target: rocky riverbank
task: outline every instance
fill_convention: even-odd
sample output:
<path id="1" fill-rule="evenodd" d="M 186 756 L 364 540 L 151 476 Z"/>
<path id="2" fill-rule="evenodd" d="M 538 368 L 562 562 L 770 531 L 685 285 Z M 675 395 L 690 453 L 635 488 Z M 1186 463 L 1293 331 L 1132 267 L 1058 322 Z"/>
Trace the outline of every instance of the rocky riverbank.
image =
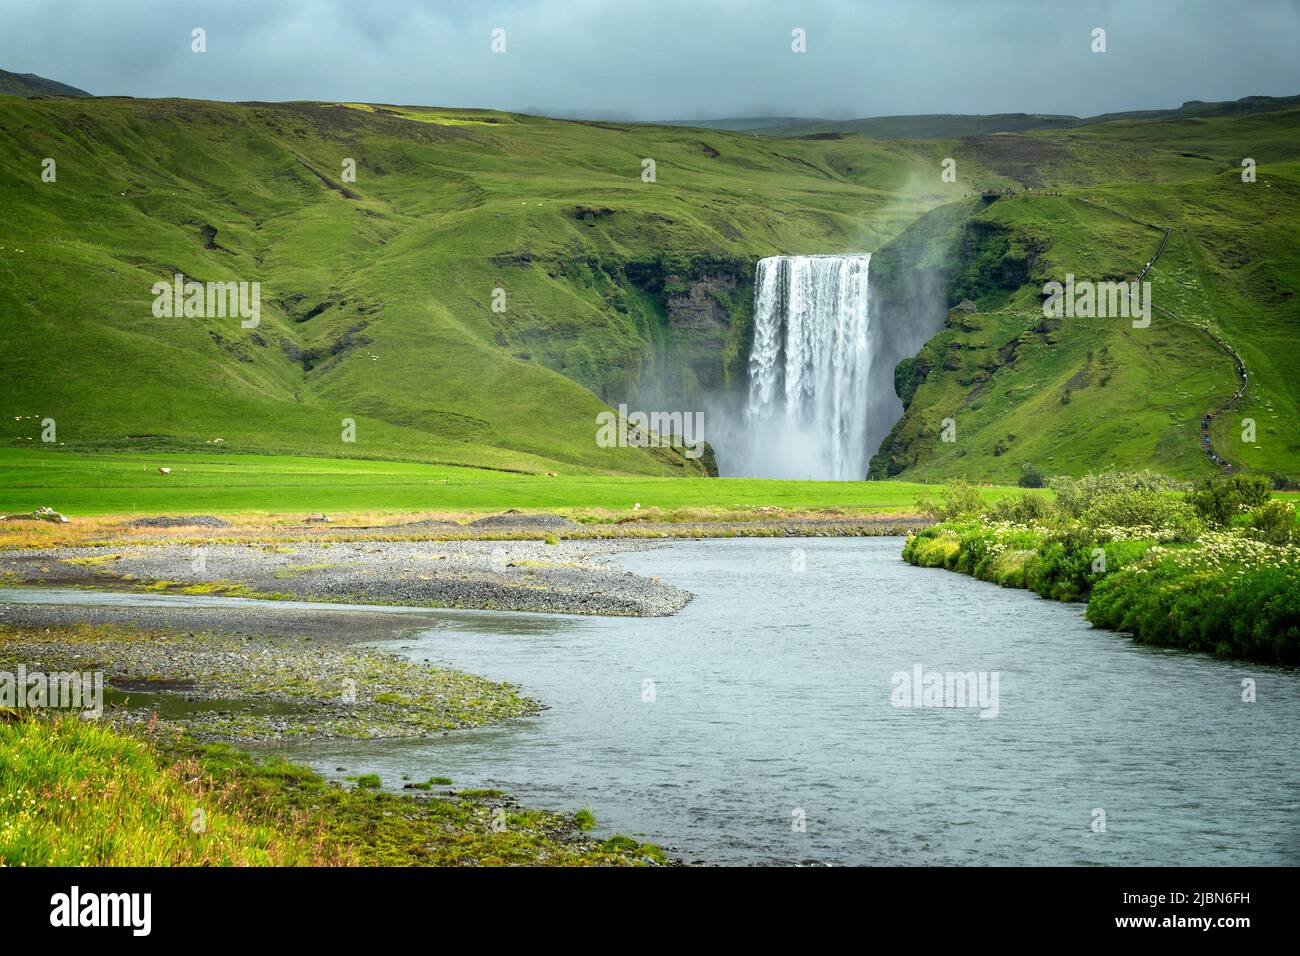
<path id="1" fill-rule="evenodd" d="M 145 590 L 370 604 L 633 616 L 669 616 L 684 607 L 692 595 L 669 584 L 623 571 L 608 560 L 615 552 L 652 545 L 634 542 L 568 541 L 316 541 L 295 539 L 274 543 L 180 543 L 167 540 L 78 547 L 0 550 L 0 572 L 10 584 L 99 586 Z"/>
<path id="2" fill-rule="evenodd" d="M 418 663 L 380 651 L 302 636 L 251 636 L 218 631 L 192 632 L 108 624 L 61 624 L 37 628 L 25 623 L 0 625 L 0 669 L 12 671 L 23 665 L 28 673 L 102 672 L 105 686 L 105 714 L 111 723 L 182 728 L 198 740 L 351 739 L 417 737 L 537 714 L 541 707 L 509 685 Z"/>
<path id="3" fill-rule="evenodd" d="M 0 588 L 0 671 L 102 673 L 104 686 L 102 719 L 46 718 L 33 711 L 6 711 L 0 724 L 0 763 L 46 774 L 39 779 L 10 779 L 0 786 L 0 804 L 26 790 L 71 789 L 88 795 L 82 800 L 62 801 L 34 816 L 21 809 L 0 839 L 0 862 L 12 865 L 258 865 L 657 865 L 671 862 L 661 848 L 624 836 L 593 838 L 591 812 L 561 813 L 524 808 L 504 792 L 457 788 L 449 778 L 412 779 L 401 792 L 384 791 L 378 778 L 362 774 L 333 782 L 253 748 L 251 755 L 221 743 L 423 737 L 536 715 L 544 708 L 514 687 L 360 645 L 434 625 L 451 613 L 409 609 L 309 608 L 274 602 L 133 607 L 60 603 L 56 588 L 46 604 L 6 602 Z M 34 568 L 83 572 L 88 566 L 41 554 Z M 195 807 L 202 807 L 214 840 L 196 840 L 190 828 Z M 148 839 L 102 840 L 107 819 L 117 834 L 147 831 Z M 61 757 L 68 747 L 85 749 L 88 757 L 71 765 Z M 159 832 L 158 801 L 176 830 Z M 67 778 L 70 765 L 84 771 L 92 786 Z M 46 751 L 52 756 L 14 762 L 13 755 Z"/>

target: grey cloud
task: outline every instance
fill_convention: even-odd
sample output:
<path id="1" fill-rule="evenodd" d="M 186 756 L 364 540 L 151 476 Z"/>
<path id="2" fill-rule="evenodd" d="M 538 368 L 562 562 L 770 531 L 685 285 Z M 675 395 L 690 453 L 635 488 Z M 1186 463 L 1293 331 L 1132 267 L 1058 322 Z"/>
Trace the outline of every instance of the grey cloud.
<path id="1" fill-rule="evenodd" d="M 537 0 L 454 2 L 383 0 L 53 0 L 31 4 L 7 0 L 0 7 L 0 68 L 43 75 L 100 94 L 240 100 L 324 99 L 526 109 L 555 114 L 657 119 L 763 115 L 847 117 L 904 113 L 1015 111 L 1080 114 L 1175 106 L 1187 99 L 1230 99 L 1250 94 L 1286 95 L 1300 92 L 1300 5 L 1294 0 L 1260 0 L 1238 7 L 1215 0 L 1154 0 L 1059 2 L 1040 0 L 901 0 L 897 2 L 749 0 Z M 208 54 L 190 53 L 190 30 L 207 29 Z M 507 53 L 492 54 L 489 35 L 495 26 L 506 29 Z M 790 33 L 796 27 L 806 30 L 808 53 L 791 53 Z M 1107 30 L 1107 53 L 1090 52 L 1091 30 Z"/>

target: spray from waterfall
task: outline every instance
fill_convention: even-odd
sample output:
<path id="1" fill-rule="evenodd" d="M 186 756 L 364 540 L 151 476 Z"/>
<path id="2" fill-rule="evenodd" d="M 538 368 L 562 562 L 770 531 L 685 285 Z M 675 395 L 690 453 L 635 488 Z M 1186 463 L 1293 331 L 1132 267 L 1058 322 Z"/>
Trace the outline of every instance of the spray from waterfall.
<path id="1" fill-rule="evenodd" d="M 872 450 L 868 445 L 868 375 L 871 367 L 869 254 L 851 255 L 779 256 L 760 259 L 756 270 L 754 336 L 749 365 L 749 387 L 744 416 L 745 434 L 729 473 L 769 477 L 863 480 Z"/>

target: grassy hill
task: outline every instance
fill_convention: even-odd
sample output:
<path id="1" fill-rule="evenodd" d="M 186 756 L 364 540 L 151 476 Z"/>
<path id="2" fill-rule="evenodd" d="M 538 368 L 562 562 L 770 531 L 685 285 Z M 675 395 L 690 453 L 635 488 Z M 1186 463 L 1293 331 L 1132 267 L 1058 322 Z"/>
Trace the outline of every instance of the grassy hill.
<path id="1" fill-rule="evenodd" d="M 58 442 L 69 449 L 204 448 L 216 441 L 227 451 L 412 459 L 496 468 L 667 474 L 701 473 L 699 463 L 665 450 L 597 448 L 594 416 L 610 403 L 636 399 L 643 389 L 689 399 L 734 379 L 746 360 L 753 261 L 770 253 L 875 249 L 927 208 L 951 198 L 959 187 L 936 183 L 933 144 L 802 144 L 666 127 L 560 121 L 493 112 L 345 104 L 239 104 L 98 98 L 89 100 L 0 100 L 0 317 L 6 346 L 0 354 L 0 440 L 13 447 L 40 441 L 41 420 L 55 418 Z M 198 281 L 260 281 L 263 316 L 256 330 L 224 318 L 154 318 L 152 285 L 179 272 Z M 57 161 L 57 181 L 41 181 L 44 157 Z M 344 417 L 356 421 L 356 443 L 341 442 Z M 656 182 L 642 181 L 643 158 L 656 162 Z M 345 159 L 356 161 L 356 182 L 342 178 Z M 497 288 L 505 291 L 505 311 L 491 309 Z"/>
<path id="2" fill-rule="evenodd" d="M 958 145 L 957 161 L 970 156 L 1022 185 L 1017 195 L 981 204 L 968 220 L 949 284 L 949 305 L 968 299 L 975 309 L 952 311 L 947 326 L 896 378 L 909 409 L 873 461 L 873 474 L 929 479 L 960 475 L 1012 481 L 1026 460 L 1058 474 L 1141 464 L 1188 477 L 1217 472 L 1199 446 L 1199 422 L 1204 414 L 1221 408 L 1239 386 L 1233 350 L 1249 370 L 1245 399 L 1213 420 L 1212 446 L 1235 467 L 1293 477 L 1300 473 L 1300 441 L 1291 425 L 1300 406 L 1300 353 L 1293 340 L 1300 323 L 1300 109 L 1250 115 L 1099 124 L 1068 131 L 971 138 Z M 1156 252 L 1166 229 L 1170 239 L 1149 274 L 1154 320 L 1141 330 L 1121 318 L 1045 320 L 1040 305 L 1043 283 L 1066 278 L 1132 279 Z M 1256 183 L 1242 183 L 1240 162 L 1246 155 L 1259 162 Z M 1241 439 L 1242 418 L 1255 419 L 1258 440 L 1249 444 Z M 941 421 L 956 420 L 957 441 L 941 442 Z"/>
<path id="3" fill-rule="evenodd" d="M 1084 118 L 1070 115 L 1010 113 L 992 114 L 928 114 L 873 117 L 846 120 L 769 118 L 728 119 L 696 124 L 783 137 L 854 135 L 880 139 L 950 139 L 998 133 L 1068 128 L 1121 121 L 1217 117 L 1284 110 L 1300 106 L 1300 96 L 1278 97 L 1250 96 L 1234 101 L 1188 101 L 1178 108 L 1110 113 Z"/>
<path id="4" fill-rule="evenodd" d="M 822 122 L 821 120 L 799 117 L 731 117 L 703 120 L 670 120 L 658 121 L 661 125 L 680 126 L 736 132 L 753 132 L 771 128 L 789 128 L 800 124 Z"/>
<path id="5" fill-rule="evenodd" d="M 938 293 L 926 309 L 968 305 L 894 377 L 908 410 L 872 463 L 876 477 L 1015 479 L 1024 461 L 1067 474 L 1115 463 L 1197 476 L 1215 469 L 1199 448 L 1199 421 L 1237 389 L 1235 354 L 1249 368 L 1248 394 L 1210 428 L 1215 448 L 1240 468 L 1298 474 L 1296 319 L 1300 110 L 1266 98 L 1052 128 L 928 139 L 780 138 L 699 128 L 554 120 L 492 111 L 345 103 L 226 104 L 176 100 L 0 98 L 0 442 L 11 449 L 39 448 L 46 417 L 58 424 L 52 450 L 235 453 L 405 460 L 540 474 L 702 475 L 706 466 L 671 449 L 598 448 L 594 416 L 621 401 L 667 409 L 696 407 L 707 392 L 744 386 L 755 260 L 776 253 L 871 251 L 883 311 L 920 307 L 916 286 Z M 1169 239 L 1151 274 L 1156 320 L 1143 331 L 1110 319 L 1044 322 L 1038 300 L 1047 279 L 1133 277 L 1169 232 Z M 155 318 L 152 287 L 179 272 L 195 280 L 261 282 L 261 325 L 245 330 L 236 318 Z M 1242 157 L 1259 162 L 1257 183 L 1240 182 Z M 944 417 L 958 421 L 958 442 L 937 440 Z M 1257 421 L 1258 442 L 1240 442 L 1241 417 Z M 958 182 L 942 182 L 939 163 L 956 158 Z M 42 181 L 43 159 L 57 161 L 57 180 Z M 975 195 L 985 188 L 1016 193 L 990 202 Z M 355 422 L 355 442 L 344 441 L 343 419 Z"/>
<path id="6" fill-rule="evenodd" d="M 1003 132 L 1016 132 L 1045 128 L 1063 128 L 1076 125 L 1081 121 L 1075 116 L 1013 113 L 980 115 L 966 114 L 930 114 L 875 117 L 847 120 L 802 120 L 789 124 L 777 124 L 754 127 L 754 131 L 766 136 L 787 137 L 826 137 L 836 135 L 854 135 L 877 139 L 949 139 Z"/>
<path id="7" fill-rule="evenodd" d="M 33 74 L 19 74 L 0 70 L 0 95 L 9 96 L 28 97 L 48 95 L 87 97 L 93 95 L 83 90 Z"/>

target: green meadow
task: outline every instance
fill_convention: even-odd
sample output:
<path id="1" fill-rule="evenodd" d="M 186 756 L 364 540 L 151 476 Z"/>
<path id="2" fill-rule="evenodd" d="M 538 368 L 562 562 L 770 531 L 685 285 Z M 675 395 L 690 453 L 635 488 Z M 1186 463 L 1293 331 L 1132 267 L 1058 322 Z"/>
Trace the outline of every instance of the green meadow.
<path id="1" fill-rule="evenodd" d="M 913 511 L 917 497 L 933 489 L 925 485 L 899 481 L 867 482 L 823 482 L 752 479 L 683 480 L 674 478 L 588 475 L 540 476 L 418 463 L 294 457 L 211 454 L 87 454 L 0 450 L 0 511 L 22 512 L 54 500 L 67 515 L 143 513 L 258 512 L 304 515 L 311 512 L 490 512 L 512 508 L 572 511 L 589 509 L 630 510 L 639 503 L 643 509 L 750 509 L 775 506 L 787 511 L 841 509 L 859 513 Z M 1013 493 L 1015 489 L 987 489 L 991 498 Z M 171 475 L 159 475 L 158 467 L 172 467 Z"/>

